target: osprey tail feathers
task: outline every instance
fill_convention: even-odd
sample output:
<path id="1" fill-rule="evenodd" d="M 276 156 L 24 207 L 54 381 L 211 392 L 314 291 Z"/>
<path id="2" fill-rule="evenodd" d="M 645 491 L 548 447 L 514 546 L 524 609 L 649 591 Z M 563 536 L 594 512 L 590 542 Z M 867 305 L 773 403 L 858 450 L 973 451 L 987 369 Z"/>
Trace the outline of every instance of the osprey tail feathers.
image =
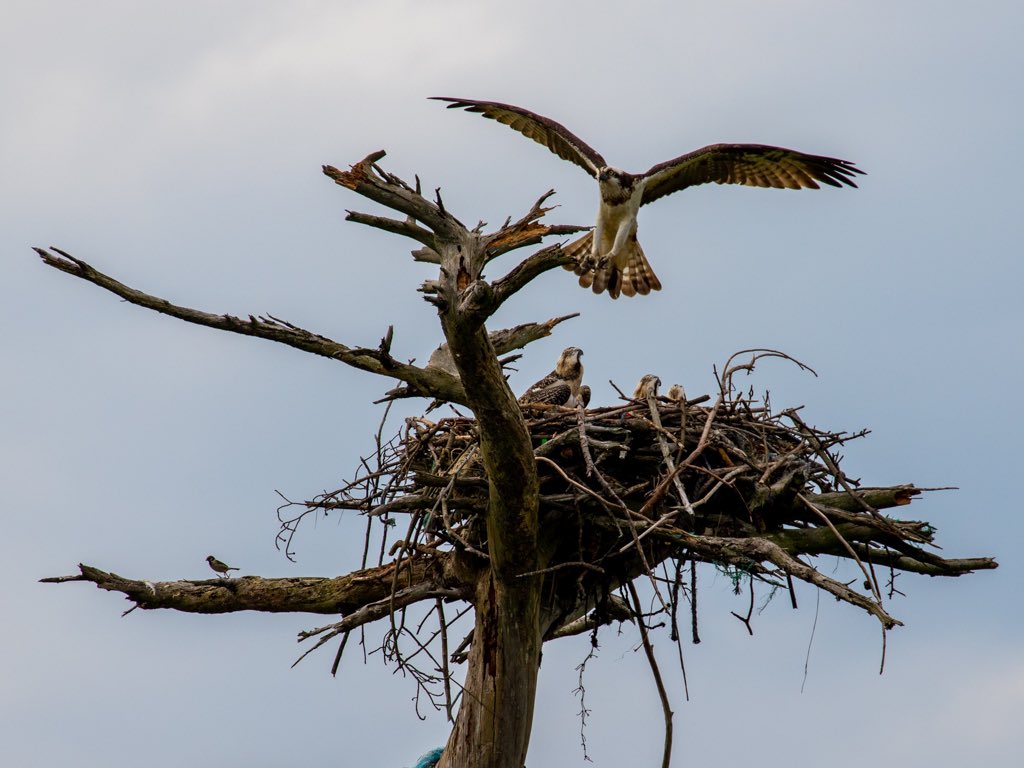
<path id="1" fill-rule="evenodd" d="M 563 247 L 563 252 L 575 260 L 562 266 L 564 269 L 575 272 L 578 275 L 582 275 L 585 271 L 583 266 L 589 259 L 592 248 L 593 233 L 592 231 L 585 234 L 577 240 Z"/>
<path id="2" fill-rule="evenodd" d="M 581 238 L 565 247 L 565 252 L 576 259 L 575 263 L 566 264 L 565 268 L 574 271 L 579 277 L 579 284 L 585 288 L 590 287 L 597 295 L 607 290 L 611 299 L 617 299 L 621 293 L 630 298 L 636 294 L 647 295 L 653 290 L 659 290 L 663 287 L 650 265 L 634 234 L 626 244 L 625 264 L 621 269 L 610 263 L 597 267 L 591 262 L 592 233 L 588 233 Z"/>
<path id="3" fill-rule="evenodd" d="M 621 292 L 627 296 L 632 296 L 636 294 L 647 295 L 653 290 L 661 290 L 662 286 L 659 280 L 653 271 L 635 235 L 634 234 L 626 245 L 627 255 L 626 262 L 620 273 Z M 612 280 L 610 277 L 608 290 L 613 299 L 619 294 L 617 290 L 613 292 L 612 287 Z"/>

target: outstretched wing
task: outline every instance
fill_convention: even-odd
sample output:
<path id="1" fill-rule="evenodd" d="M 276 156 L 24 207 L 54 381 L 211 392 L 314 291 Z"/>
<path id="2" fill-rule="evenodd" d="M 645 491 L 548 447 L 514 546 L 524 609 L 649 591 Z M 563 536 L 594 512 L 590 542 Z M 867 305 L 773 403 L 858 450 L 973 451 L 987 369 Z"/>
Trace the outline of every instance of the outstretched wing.
<path id="1" fill-rule="evenodd" d="M 853 176 L 864 173 L 851 162 L 829 157 L 810 155 L 780 147 L 752 144 L 714 144 L 654 166 L 643 175 L 647 180 L 641 203 L 646 204 L 661 197 L 691 186 L 712 182 L 720 184 L 740 184 L 750 186 L 795 189 L 806 188 L 819 189 L 819 182 L 836 187 L 847 186 L 856 187 Z"/>
<path id="2" fill-rule="evenodd" d="M 450 102 L 448 109 L 461 108 L 507 125 L 527 137 L 543 145 L 560 157 L 580 166 L 596 177 L 600 168 L 607 165 L 600 154 L 558 122 L 519 107 L 502 103 L 445 97 L 429 97 L 435 100 Z"/>
<path id="3" fill-rule="evenodd" d="M 572 394 L 572 389 L 569 382 L 552 372 L 531 386 L 526 391 L 519 399 L 519 403 L 523 404 L 536 403 L 541 403 L 557 405 L 563 405 L 568 402 Z"/>

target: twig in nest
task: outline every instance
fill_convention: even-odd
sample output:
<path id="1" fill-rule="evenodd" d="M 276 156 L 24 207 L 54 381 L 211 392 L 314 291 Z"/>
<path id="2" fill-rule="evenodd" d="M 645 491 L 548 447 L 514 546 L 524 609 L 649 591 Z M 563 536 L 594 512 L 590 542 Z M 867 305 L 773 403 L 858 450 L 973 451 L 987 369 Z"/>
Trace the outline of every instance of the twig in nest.
<path id="1" fill-rule="evenodd" d="M 442 667 L 439 671 L 441 672 L 444 686 L 445 706 L 446 714 L 448 722 L 454 722 L 452 712 L 451 679 L 451 675 L 449 667 L 448 650 L 447 627 L 442 598 L 437 598 L 436 603 L 441 641 L 441 652 L 440 656 Z"/>

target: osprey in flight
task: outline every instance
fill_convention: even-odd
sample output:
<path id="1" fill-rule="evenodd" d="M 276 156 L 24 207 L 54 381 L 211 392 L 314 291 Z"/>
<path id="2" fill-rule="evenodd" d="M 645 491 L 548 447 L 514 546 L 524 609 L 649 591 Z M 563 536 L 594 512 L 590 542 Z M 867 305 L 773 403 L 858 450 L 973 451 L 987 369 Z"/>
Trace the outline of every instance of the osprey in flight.
<path id="1" fill-rule="evenodd" d="M 599 293 L 607 290 L 611 298 L 646 294 L 661 287 L 637 240 L 637 214 L 641 206 L 685 188 L 709 182 L 790 189 L 819 188 L 819 182 L 836 187 L 846 186 L 855 187 L 854 175 L 864 173 L 847 160 L 811 155 L 784 148 L 754 144 L 714 144 L 654 166 L 643 174 L 633 174 L 609 166 L 600 154 L 559 123 L 519 107 L 502 103 L 443 97 L 432 97 L 437 100 L 449 102 L 448 108 L 462 108 L 502 123 L 543 145 L 562 158 L 580 166 L 599 182 L 600 204 L 594 230 L 565 248 L 566 252 L 577 260 L 575 265 L 566 265 L 579 276 L 580 285 Z"/>
<path id="2" fill-rule="evenodd" d="M 540 403 L 575 407 L 576 398 L 582 396 L 581 387 L 583 368 L 580 359 L 583 353 L 579 348 L 570 347 L 563 350 L 553 371 L 529 387 L 519 399 L 520 404 Z M 589 395 L 585 398 L 589 400 Z"/>

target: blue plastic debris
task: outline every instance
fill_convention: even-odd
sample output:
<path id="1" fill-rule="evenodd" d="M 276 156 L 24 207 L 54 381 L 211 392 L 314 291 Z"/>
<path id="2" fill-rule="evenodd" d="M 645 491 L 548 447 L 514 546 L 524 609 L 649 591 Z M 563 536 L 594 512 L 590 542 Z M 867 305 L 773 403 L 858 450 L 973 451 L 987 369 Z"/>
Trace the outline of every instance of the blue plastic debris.
<path id="1" fill-rule="evenodd" d="M 438 747 L 420 757 L 414 768 L 432 768 L 438 764 L 443 752 L 443 747 Z"/>

